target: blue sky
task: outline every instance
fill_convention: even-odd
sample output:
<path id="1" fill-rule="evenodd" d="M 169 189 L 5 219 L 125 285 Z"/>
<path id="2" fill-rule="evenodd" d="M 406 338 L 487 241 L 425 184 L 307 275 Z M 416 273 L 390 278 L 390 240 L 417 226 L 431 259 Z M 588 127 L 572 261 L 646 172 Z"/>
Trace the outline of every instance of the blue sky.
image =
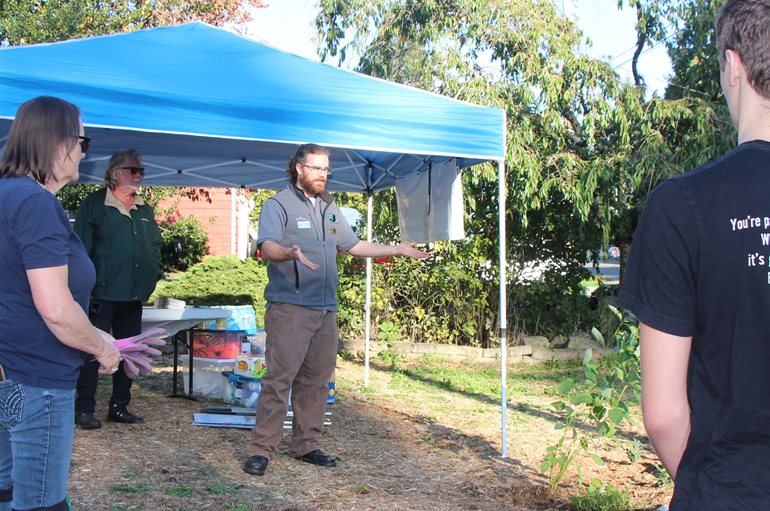
<path id="1" fill-rule="evenodd" d="M 627 8 L 622 11 L 617 10 L 617 0 L 571 0 L 572 7 L 578 25 L 592 42 L 591 46 L 586 48 L 586 52 L 592 56 L 610 61 L 622 78 L 631 82 L 630 62 L 635 47 L 636 33 L 634 28 L 635 12 Z M 314 30 L 311 25 L 317 10 L 317 0 L 268 0 L 270 5 L 266 8 L 253 10 L 255 20 L 247 27 L 247 35 L 292 53 L 317 60 L 312 35 Z M 658 90 L 662 96 L 667 76 L 671 73 L 670 63 L 663 47 L 659 46 L 650 50 L 645 50 L 640 60 L 639 68 L 651 91 Z M 564 0 L 555 0 L 560 10 Z"/>
<path id="2" fill-rule="evenodd" d="M 632 81 L 631 62 L 636 42 L 635 19 L 635 11 L 628 8 L 618 11 L 617 0 L 573 0 L 575 16 L 578 25 L 593 43 L 591 47 L 586 48 L 586 52 L 594 57 L 608 59 L 623 79 Z M 651 48 L 645 48 L 640 58 L 639 69 L 650 90 L 658 90 L 661 96 L 671 73 L 670 61 L 661 43 Z"/>

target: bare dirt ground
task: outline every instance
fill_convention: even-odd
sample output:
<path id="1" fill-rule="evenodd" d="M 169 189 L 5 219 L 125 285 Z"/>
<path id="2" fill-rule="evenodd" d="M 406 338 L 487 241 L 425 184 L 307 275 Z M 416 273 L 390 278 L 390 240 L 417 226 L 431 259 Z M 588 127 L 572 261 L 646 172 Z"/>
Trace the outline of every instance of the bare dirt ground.
<path id="1" fill-rule="evenodd" d="M 338 468 L 320 468 L 292 459 L 284 442 L 264 477 L 251 476 L 241 471 L 249 430 L 197 427 L 192 425 L 193 413 L 218 402 L 167 398 L 171 391 L 171 371 L 168 360 L 163 360 L 154 376 L 137 381 L 130 410 L 145 417 L 145 424 L 128 426 L 105 422 L 101 430 L 76 431 L 70 481 L 70 496 L 76 510 L 215 510 L 232 511 L 261 510 L 297 511 L 334 510 L 448 510 L 573 510 L 569 497 L 583 493 L 574 468 L 554 493 L 548 489 L 548 479 L 538 471 L 546 448 L 559 438 L 547 398 L 536 385 L 523 396 L 513 388 L 508 416 L 508 458 L 501 458 L 500 405 L 484 396 L 459 392 L 416 384 L 413 394 L 403 394 L 404 383 L 390 384 L 398 376 L 385 368 L 372 367 L 370 387 L 363 388 L 363 368 L 359 362 L 339 361 L 337 372 L 338 402 L 330 407 L 332 418 L 323 438 L 323 449 L 338 456 Z M 595 476 L 630 493 L 635 510 L 651 510 L 670 499 L 671 489 L 660 485 L 651 468 L 656 459 L 647 447 L 635 464 L 621 449 L 608 447 L 600 452 L 606 464 L 599 466 L 589 459 L 579 459 L 584 483 Z M 105 418 L 110 385 L 100 382 L 97 416 Z M 640 431 L 624 431 L 624 435 L 642 439 Z"/>

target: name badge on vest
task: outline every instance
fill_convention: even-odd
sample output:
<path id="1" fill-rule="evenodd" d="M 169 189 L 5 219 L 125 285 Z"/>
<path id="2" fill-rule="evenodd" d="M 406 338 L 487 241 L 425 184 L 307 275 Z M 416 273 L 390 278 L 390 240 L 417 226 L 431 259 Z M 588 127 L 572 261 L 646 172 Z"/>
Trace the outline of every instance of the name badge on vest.
<path id="1" fill-rule="evenodd" d="M 296 219 L 297 223 L 297 228 L 300 229 L 310 229 L 311 227 L 311 223 L 309 219 L 304 217 L 299 217 Z"/>

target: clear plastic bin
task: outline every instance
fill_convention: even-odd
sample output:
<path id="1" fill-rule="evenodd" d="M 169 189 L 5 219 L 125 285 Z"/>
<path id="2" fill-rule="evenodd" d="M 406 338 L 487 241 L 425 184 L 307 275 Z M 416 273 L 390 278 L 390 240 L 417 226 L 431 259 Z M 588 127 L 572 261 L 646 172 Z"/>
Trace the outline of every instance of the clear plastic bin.
<path id="1" fill-rule="evenodd" d="M 224 401 L 231 404 L 238 404 L 245 407 L 256 408 L 257 401 L 261 388 L 261 379 L 257 378 L 252 378 L 228 372 L 223 374 L 227 380 L 227 387 L 222 396 Z"/>
<path id="2" fill-rule="evenodd" d="M 233 371 L 236 359 L 214 359 L 193 357 L 193 387 L 192 391 L 194 396 L 214 398 L 220 399 L 223 393 L 223 388 L 227 383 L 226 378 L 222 375 L 222 371 Z M 189 355 L 184 354 L 178 356 L 179 364 L 183 378 L 183 392 L 188 395 L 189 383 Z"/>

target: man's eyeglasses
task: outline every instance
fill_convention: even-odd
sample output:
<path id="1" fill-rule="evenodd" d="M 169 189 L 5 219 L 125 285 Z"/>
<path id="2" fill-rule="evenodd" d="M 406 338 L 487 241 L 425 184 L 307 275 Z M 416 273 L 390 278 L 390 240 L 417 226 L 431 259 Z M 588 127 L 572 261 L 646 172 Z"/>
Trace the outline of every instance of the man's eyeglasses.
<path id="1" fill-rule="evenodd" d="M 332 174 L 332 170 L 334 170 L 330 167 L 323 167 L 300 164 L 302 166 L 311 170 L 315 172 L 324 173 L 328 175 Z"/>
<path id="2" fill-rule="evenodd" d="M 78 138 L 82 153 L 86 153 L 92 139 L 90 137 L 82 136 L 74 136 L 74 138 Z"/>
<path id="3" fill-rule="evenodd" d="M 143 167 L 139 167 L 127 166 L 125 167 L 121 167 L 121 169 L 128 170 L 130 171 L 131 175 L 134 175 L 139 174 L 144 177 L 145 172 L 145 168 Z"/>

